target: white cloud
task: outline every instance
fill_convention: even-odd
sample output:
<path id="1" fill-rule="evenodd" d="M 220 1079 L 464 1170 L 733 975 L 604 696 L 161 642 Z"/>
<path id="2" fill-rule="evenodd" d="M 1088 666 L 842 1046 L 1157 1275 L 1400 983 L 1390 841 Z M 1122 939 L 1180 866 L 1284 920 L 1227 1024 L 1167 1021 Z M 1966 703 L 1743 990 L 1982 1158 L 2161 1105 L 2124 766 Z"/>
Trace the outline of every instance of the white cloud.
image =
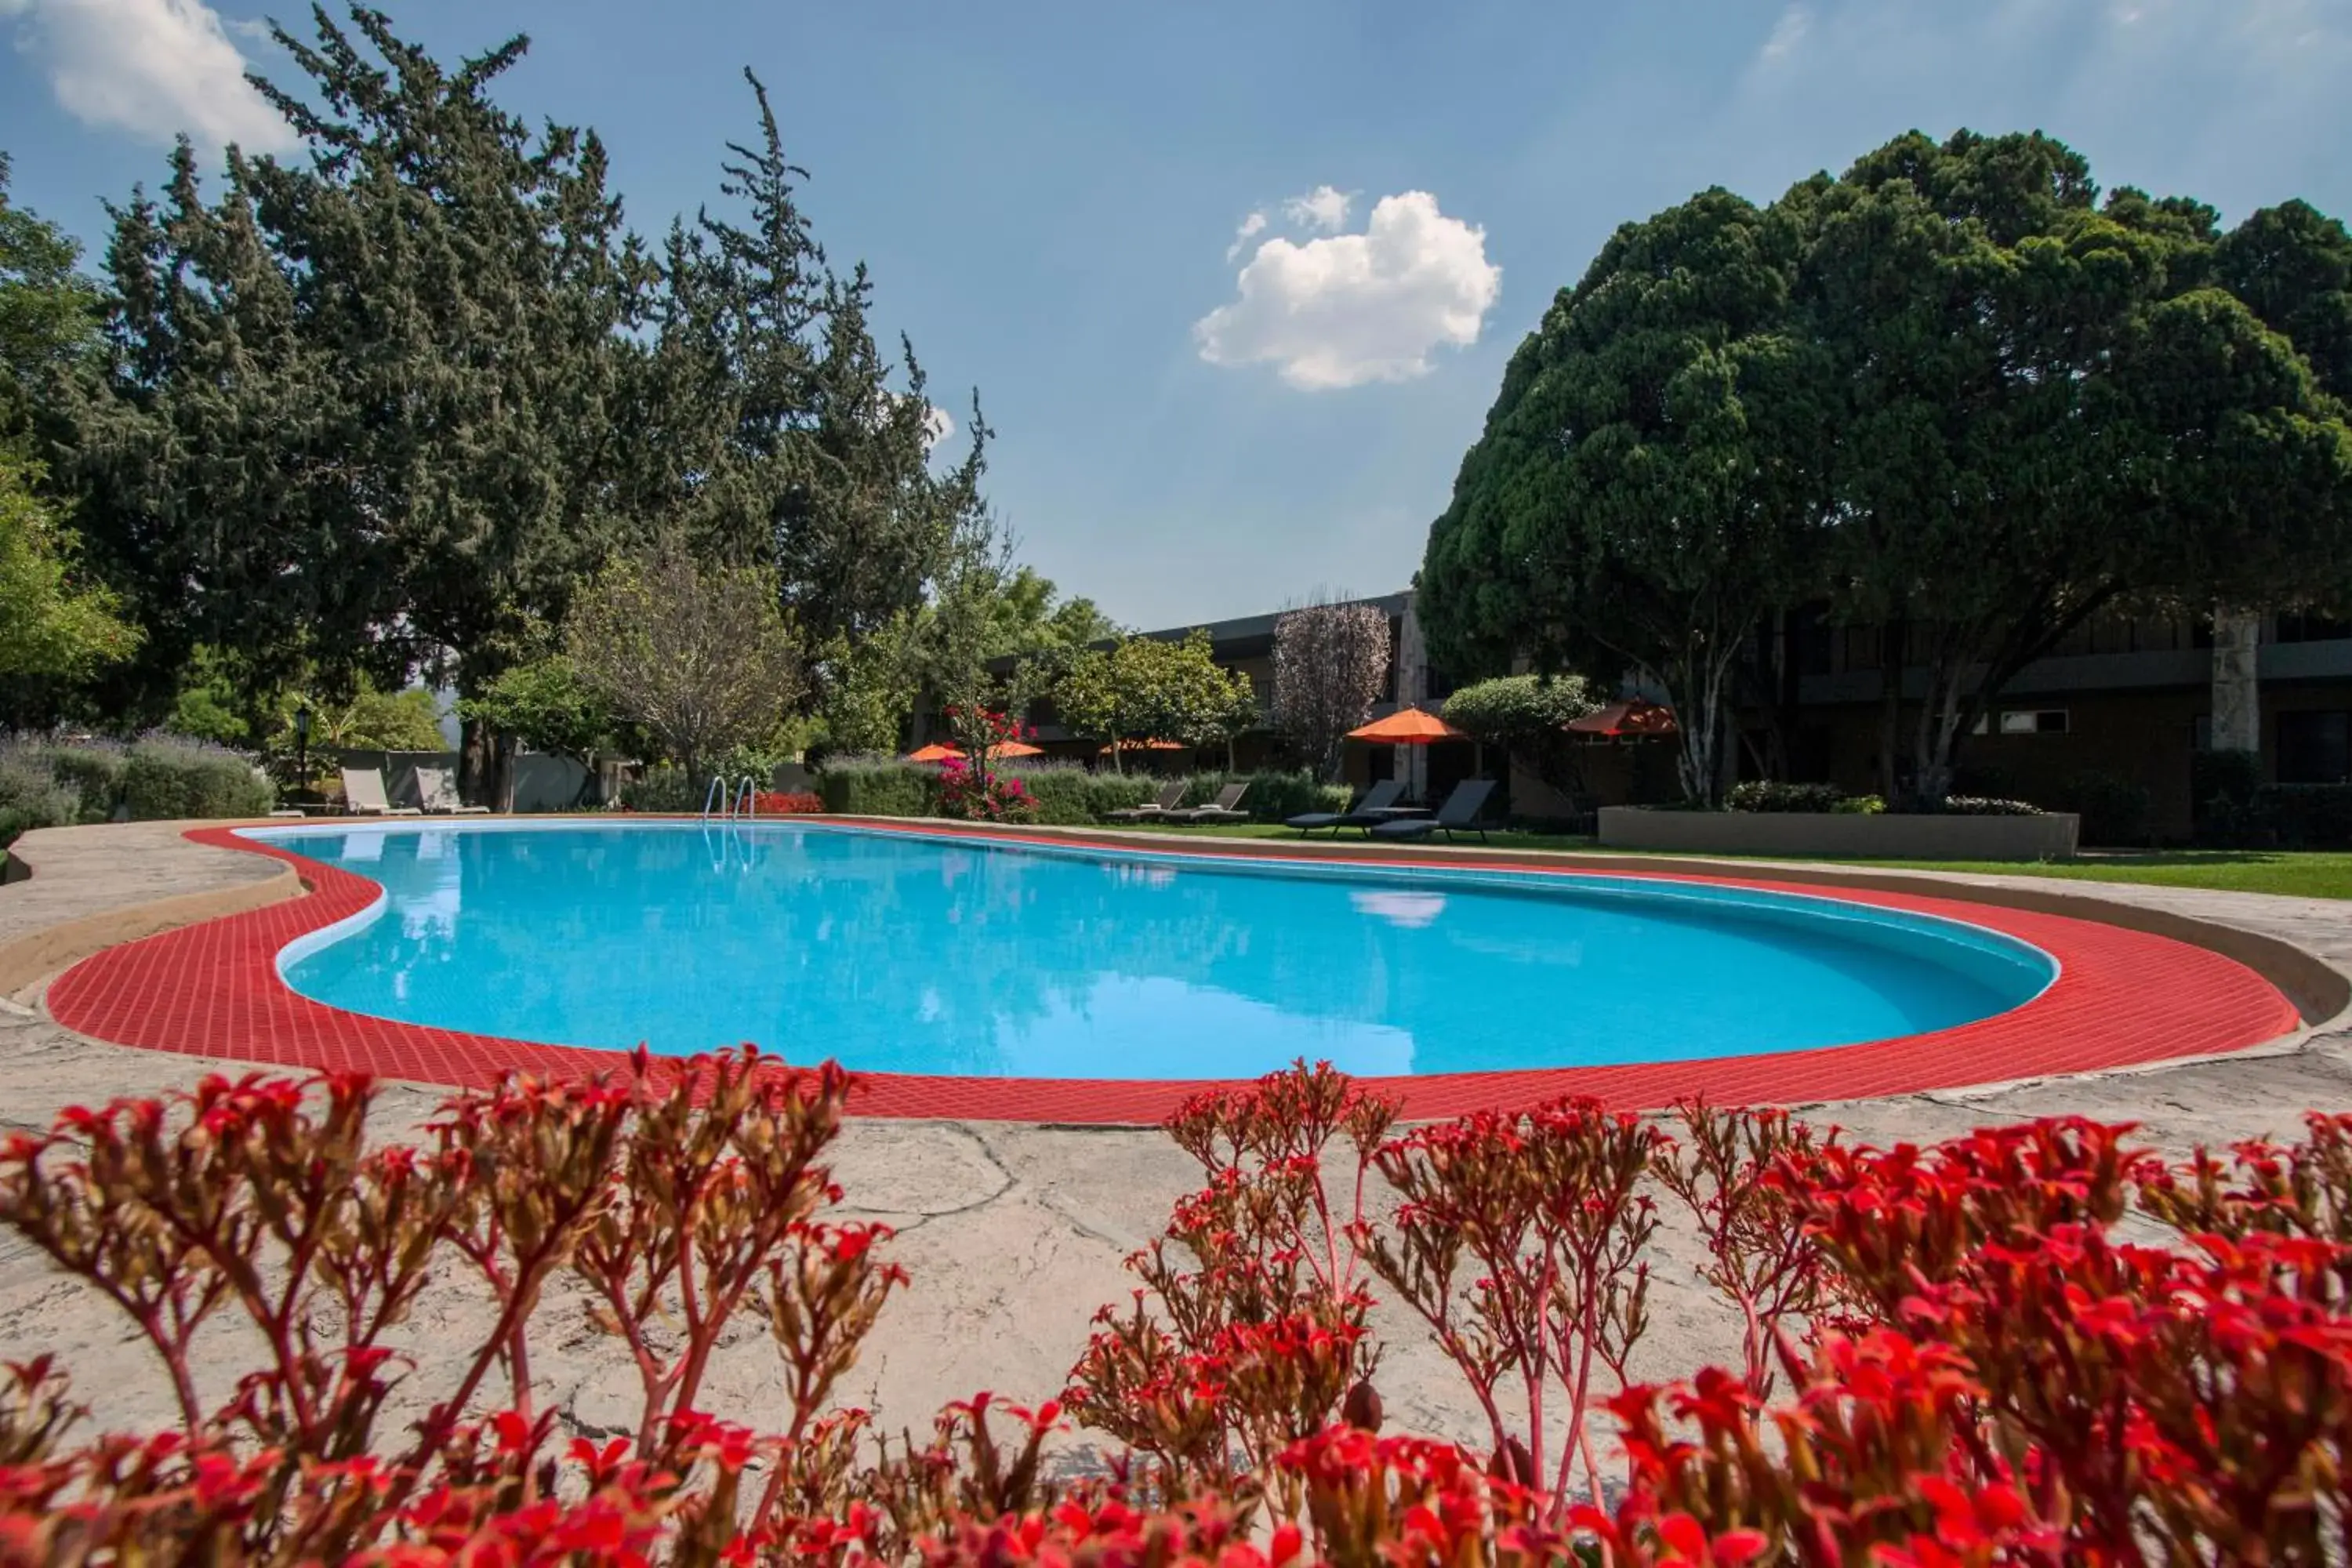
<path id="1" fill-rule="evenodd" d="M 217 144 L 234 142 L 253 152 L 284 150 L 295 142 L 290 128 L 243 77 L 247 62 L 229 37 L 220 16 L 201 0 L 0 0 L 0 15 L 19 17 L 16 48 L 45 68 L 59 104 L 82 121 L 165 142 L 183 131 L 203 142 Z"/>
<path id="2" fill-rule="evenodd" d="M 1283 204 L 1286 216 L 1294 224 L 1335 233 L 1343 227 L 1348 218 L 1352 200 L 1351 194 L 1341 192 L 1327 184 L 1304 195 L 1290 197 Z"/>
<path id="3" fill-rule="evenodd" d="M 1781 12 L 1759 55 L 1759 64 L 1771 64 L 1788 58 L 1802 41 L 1811 26 L 1812 14 L 1806 5 L 1791 4 Z"/>
<path id="4" fill-rule="evenodd" d="M 1484 230 L 1442 214 L 1433 195 L 1412 191 L 1381 198 L 1373 207 L 1366 233 L 1319 237 L 1300 245 L 1280 237 L 1266 242 L 1238 275 L 1238 297 L 1195 322 L 1194 334 L 1202 359 L 1224 367 L 1272 362 L 1286 384 L 1305 389 L 1325 389 L 1408 379 L 1428 373 L 1433 348 L 1475 344 L 1499 289 L 1500 268 L 1486 260 Z"/>
<path id="5" fill-rule="evenodd" d="M 1267 227 L 1268 218 L 1263 211 L 1252 211 L 1236 228 L 1235 237 L 1224 255 L 1227 262 L 1234 260 L 1255 237 Z"/>

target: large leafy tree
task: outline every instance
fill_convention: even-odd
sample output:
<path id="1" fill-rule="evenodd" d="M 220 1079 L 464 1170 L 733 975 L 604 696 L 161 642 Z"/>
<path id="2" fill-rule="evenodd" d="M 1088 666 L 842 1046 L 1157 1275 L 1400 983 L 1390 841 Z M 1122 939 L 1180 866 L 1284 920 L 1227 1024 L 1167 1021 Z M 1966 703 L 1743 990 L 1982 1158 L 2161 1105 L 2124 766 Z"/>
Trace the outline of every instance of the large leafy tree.
<path id="1" fill-rule="evenodd" d="M 136 645 L 137 631 L 121 618 L 113 594 L 80 579 L 77 570 L 77 543 L 36 489 L 37 468 L 0 444 L 0 678 L 71 680 L 128 655 Z"/>
<path id="2" fill-rule="evenodd" d="M 1961 742 L 2011 678 L 2102 608 L 2143 598 L 2188 604 L 2263 603 L 2302 570 L 2333 574 L 2342 560 L 2344 437 L 2293 351 L 2230 295 L 2211 288 L 2211 210 L 2122 189 L 2101 206 L 2084 159 L 2042 135 L 1983 137 L 1963 132 L 1939 144 L 1915 133 L 1872 153 L 1835 183 L 1811 182 L 1788 198 L 1808 229 L 1800 294 L 1809 334 L 1833 361 L 1838 435 L 1825 473 L 1835 500 L 1825 579 L 1837 615 L 1893 628 L 1885 665 L 1889 770 L 1906 658 L 1922 681 L 1908 746 L 1911 799 L 1932 806 L 1948 793 Z"/>
<path id="3" fill-rule="evenodd" d="M 691 775 L 731 747 L 759 745 L 775 735 L 800 699 L 803 676 L 800 639 L 780 607 L 772 568 L 706 566 L 679 548 L 657 548 L 615 558 L 579 588 L 566 628 L 565 655 L 571 670 L 614 718 L 642 730 Z"/>
<path id="4" fill-rule="evenodd" d="M 304 141 L 293 159 L 245 159 L 231 149 L 219 197 L 206 202 L 189 148 L 178 150 L 163 202 L 138 196 L 118 212 L 110 254 L 112 361 L 73 442 L 74 474 L 92 494 L 94 540 L 136 591 L 163 662 L 200 641 L 239 641 L 263 677 L 307 666 L 331 674 L 365 667 L 387 680 L 444 664 L 464 690 L 477 690 L 510 662 L 522 627 L 561 615 L 573 582 L 632 531 L 617 510 L 614 410 L 639 268 L 625 239 L 596 138 L 554 124 L 537 131 L 494 102 L 490 89 L 528 47 L 520 37 L 448 69 L 395 34 L 381 13 L 355 7 L 349 31 L 317 12 L 315 40 L 276 35 L 306 79 L 298 90 L 258 83 Z M 488 737 L 469 726 L 468 776 L 478 772 Z"/>
<path id="5" fill-rule="evenodd" d="M 11 159 L 0 152 L 0 441 L 21 437 L 31 425 L 37 408 L 48 399 L 58 375 L 71 367 L 97 345 L 101 300 L 98 288 L 77 270 L 81 247 L 59 226 L 8 201 Z"/>
<path id="6" fill-rule="evenodd" d="M 1826 428 L 1820 357 L 1795 330 L 1790 299 L 1801 231 L 1794 218 L 1717 189 L 1614 234 L 1576 289 L 1563 292 L 1512 360 L 1481 438 L 1465 458 L 1448 510 L 1433 524 L 1420 580 L 1419 613 L 1437 659 L 1462 671 L 1506 673 L 1523 657 L 1541 669 L 1631 670 L 1662 689 L 1680 718 L 1683 784 L 1696 800 L 1716 796 L 1734 668 L 1765 614 L 1788 598 L 1812 557 L 1823 506 L 1816 477 Z"/>
<path id="7" fill-rule="evenodd" d="M 1164 740 L 1202 747 L 1228 741 L 1255 717 L 1249 678 L 1217 665 L 1206 629 L 1195 628 L 1181 640 L 1128 636 L 1108 648 L 1087 648 L 1067 659 L 1052 689 L 1056 711 L 1073 734 L 1109 742 Z M 1123 768 L 1124 748 L 1113 745 L 1114 766 Z"/>

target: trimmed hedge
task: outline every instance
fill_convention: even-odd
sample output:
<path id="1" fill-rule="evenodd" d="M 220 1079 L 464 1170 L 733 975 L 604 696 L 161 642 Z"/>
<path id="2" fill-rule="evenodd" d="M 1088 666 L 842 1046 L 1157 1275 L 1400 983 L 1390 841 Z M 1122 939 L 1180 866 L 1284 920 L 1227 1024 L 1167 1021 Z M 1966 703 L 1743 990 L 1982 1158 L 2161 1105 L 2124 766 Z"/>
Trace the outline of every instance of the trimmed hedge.
<path id="1" fill-rule="evenodd" d="M 877 761 L 829 760 L 816 780 L 816 791 L 829 814 L 902 817 L 938 816 L 939 776 L 936 769 L 895 760 Z"/>
<path id="2" fill-rule="evenodd" d="M 1036 808 L 1038 823 L 1065 826 L 1088 826 L 1101 822 L 1108 812 L 1140 805 L 1154 798 L 1161 781 L 1144 773 L 1093 773 L 1074 765 L 1030 764 L 1003 770 L 1020 779 Z"/>
<path id="3" fill-rule="evenodd" d="M 1143 805 L 1154 798 L 1169 780 L 1148 773 L 1122 773 L 1047 763 L 1012 765 L 1002 772 L 1019 780 L 1037 808 L 1036 821 L 1055 826 L 1088 826 L 1105 822 L 1108 813 Z M 937 770 L 898 760 L 845 759 L 829 761 L 817 777 L 816 787 L 828 813 L 880 816 L 939 816 Z M 1306 812 L 1343 809 L 1351 796 L 1344 786 L 1322 784 L 1307 773 L 1268 770 L 1246 775 L 1204 773 L 1187 776 L 1181 805 L 1210 805 L 1227 784 L 1246 780 L 1250 787 L 1242 804 L 1258 821 L 1276 821 Z"/>
<path id="4" fill-rule="evenodd" d="M 123 801 L 134 820 L 169 820 L 257 816 L 265 815 L 276 805 L 276 789 L 247 759 L 232 752 L 192 742 L 160 740 L 139 742 L 131 748 L 124 763 L 121 784 Z"/>

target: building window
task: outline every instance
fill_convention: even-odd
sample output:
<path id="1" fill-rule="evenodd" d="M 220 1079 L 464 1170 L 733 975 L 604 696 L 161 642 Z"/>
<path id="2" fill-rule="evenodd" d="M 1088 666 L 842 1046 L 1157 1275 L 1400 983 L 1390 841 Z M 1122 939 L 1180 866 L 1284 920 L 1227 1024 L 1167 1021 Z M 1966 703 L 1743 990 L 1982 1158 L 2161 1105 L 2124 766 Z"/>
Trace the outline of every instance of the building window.
<path id="1" fill-rule="evenodd" d="M 2352 784 L 2352 713 L 2342 710 L 2282 711 L 2276 717 L 2277 780 L 2283 784 Z"/>
<path id="2" fill-rule="evenodd" d="M 2067 733 L 2069 730 L 2068 710 L 2019 710 L 2002 711 L 2000 716 L 1999 733 L 2006 735 Z"/>
<path id="3" fill-rule="evenodd" d="M 2352 639 L 2352 621 L 2303 612 L 2281 615 L 2276 617 L 2273 641 L 2280 643 L 2317 642 Z"/>

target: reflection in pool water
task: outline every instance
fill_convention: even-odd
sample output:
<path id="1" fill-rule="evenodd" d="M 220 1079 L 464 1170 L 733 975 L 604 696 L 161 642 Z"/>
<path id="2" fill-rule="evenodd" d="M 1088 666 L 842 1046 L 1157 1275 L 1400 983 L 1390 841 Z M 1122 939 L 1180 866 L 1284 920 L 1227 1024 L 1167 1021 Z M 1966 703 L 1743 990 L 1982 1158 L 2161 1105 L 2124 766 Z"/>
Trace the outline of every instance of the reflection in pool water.
<path id="1" fill-rule="evenodd" d="M 383 883 L 386 902 L 365 924 L 298 942 L 281 964 L 296 991 L 353 1011 L 504 1037 L 680 1053 L 748 1039 L 802 1061 L 833 1056 L 860 1070 L 1150 1079 L 1249 1076 L 1305 1055 L 1363 1075 L 1393 1075 L 1660 1060 L 1849 1043 L 1944 1027 L 2008 1009 L 2042 990 L 2053 970 L 2042 954 L 1990 932 L 1822 903 L 1602 880 L 1342 871 L 1030 850 L 801 825 L 723 828 L 645 824 L 517 830 L 399 826 L 258 836 Z"/>

